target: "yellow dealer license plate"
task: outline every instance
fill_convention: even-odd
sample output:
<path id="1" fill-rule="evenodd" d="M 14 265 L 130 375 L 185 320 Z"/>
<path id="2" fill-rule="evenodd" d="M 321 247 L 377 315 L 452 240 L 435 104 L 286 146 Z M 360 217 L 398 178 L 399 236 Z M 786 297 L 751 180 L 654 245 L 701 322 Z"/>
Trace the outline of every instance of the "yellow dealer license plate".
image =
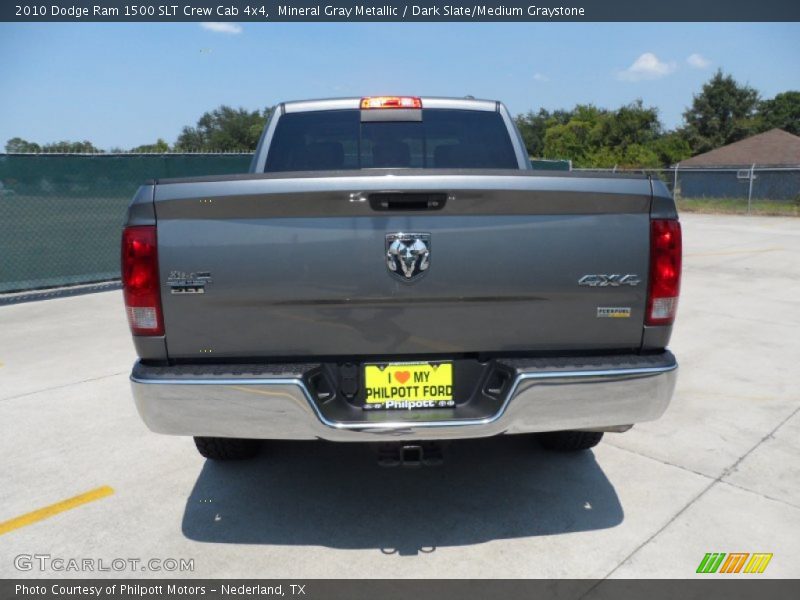
<path id="1" fill-rule="evenodd" d="M 453 365 L 449 362 L 438 362 L 432 363 L 421 362 L 417 363 L 405 363 L 371 364 L 365 365 L 365 382 L 366 396 L 365 409 L 405 409 L 428 408 L 446 408 L 455 406 L 453 398 Z"/>

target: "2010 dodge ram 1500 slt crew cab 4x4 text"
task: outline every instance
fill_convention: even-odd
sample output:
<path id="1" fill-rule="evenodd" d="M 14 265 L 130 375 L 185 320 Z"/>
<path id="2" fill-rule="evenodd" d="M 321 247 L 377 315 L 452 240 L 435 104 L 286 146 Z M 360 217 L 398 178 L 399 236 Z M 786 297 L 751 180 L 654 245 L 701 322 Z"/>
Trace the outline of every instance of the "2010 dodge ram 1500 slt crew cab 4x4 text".
<path id="1" fill-rule="evenodd" d="M 401 442 L 415 448 L 425 441 L 534 432 L 545 447 L 574 451 L 594 446 L 605 431 L 623 431 L 633 424 L 658 418 L 666 410 L 676 382 L 677 362 L 667 348 L 677 305 L 681 265 L 681 231 L 673 198 L 661 181 L 642 176 L 533 172 L 521 138 L 506 108 L 499 102 L 467 98 L 369 97 L 282 103 L 271 112 L 248 174 L 151 181 L 141 187 L 132 201 L 122 239 L 123 288 L 128 318 L 138 357 L 130 378 L 138 411 L 153 432 L 193 436 L 202 455 L 217 459 L 249 457 L 262 439 L 311 439 Z"/>

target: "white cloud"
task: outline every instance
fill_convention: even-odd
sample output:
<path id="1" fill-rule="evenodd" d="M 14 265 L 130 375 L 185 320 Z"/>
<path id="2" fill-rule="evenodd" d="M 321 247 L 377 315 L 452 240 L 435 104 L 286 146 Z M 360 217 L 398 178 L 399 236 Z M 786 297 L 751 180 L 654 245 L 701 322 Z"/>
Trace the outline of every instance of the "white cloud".
<path id="1" fill-rule="evenodd" d="M 711 65 L 711 61 L 705 57 L 698 53 L 694 53 L 687 57 L 686 61 L 690 67 L 697 69 L 704 69 Z"/>
<path id="2" fill-rule="evenodd" d="M 550 80 L 546 75 L 537 72 L 533 75 L 533 79 L 538 82 L 546 82 Z"/>
<path id="3" fill-rule="evenodd" d="M 654 54 L 650 52 L 646 52 L 641 55 L 635 60 L 631 66 L 617 74 L 618 79 L 626 81 L 636 81 L 657 79 L 668 75 L 675 71 L 677 66 L 674 62 L 663 62 Z"/>
<path id="4" fill-rule="evenodd" d="M 242 33 L 243 29 L 240 25 L 234 23 L 224 22 L 203 22 L 199 25 L 205 29 L 213 32 L 236 35 Z"/>

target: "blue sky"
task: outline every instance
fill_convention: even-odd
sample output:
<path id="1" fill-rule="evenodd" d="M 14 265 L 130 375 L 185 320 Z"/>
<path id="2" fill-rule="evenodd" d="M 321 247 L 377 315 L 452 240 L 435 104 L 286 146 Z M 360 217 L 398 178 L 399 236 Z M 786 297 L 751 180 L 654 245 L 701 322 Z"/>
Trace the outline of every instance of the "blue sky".
<path id="1" fill-rule="evenodd" d="M 789 89 L 800 90 L 800 24 L 555 23 L 541 24 L 274 24 L 247 23 L 203 26 L 199 23 L 111 24 L 80 23 L 2 24 L 0 30 L 0 146 L 16 135 L 42 144 L 63 139 L 89 139 L 101 148 L 128 147 L 153 142 L 159 136 L 173 143 L 183 125 L 194 124 L 202 113 L 221 104 L 257 108 L 292 99 L 389 93 L 471 96 L 502 99 L 514 114 L 544 107 L 551 109 L 586 103 L 612 108 L 639 98 L 659 108 L 662 120 L 669 128 L 680 123 L 681 113 L 718 66 L 756 88 L 765 98 Z"/>

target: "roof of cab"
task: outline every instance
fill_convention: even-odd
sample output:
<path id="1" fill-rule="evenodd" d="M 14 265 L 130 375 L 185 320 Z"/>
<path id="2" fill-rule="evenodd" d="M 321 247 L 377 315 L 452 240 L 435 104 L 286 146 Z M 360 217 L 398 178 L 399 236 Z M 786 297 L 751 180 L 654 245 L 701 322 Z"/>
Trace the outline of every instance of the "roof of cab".
<path id="1" fill-rule="evenodd" d="M 351 97 L 347 98 L 338 98 L 292 101 L 281 103 L 284 113 L 332 110 L 359 109 L 362 97 Z M 497 111 L 500 105 L 499 101 L 459 97 L 420 97 L 423 109 L 427 108 L 473 110 L 488 111 Z"/>

